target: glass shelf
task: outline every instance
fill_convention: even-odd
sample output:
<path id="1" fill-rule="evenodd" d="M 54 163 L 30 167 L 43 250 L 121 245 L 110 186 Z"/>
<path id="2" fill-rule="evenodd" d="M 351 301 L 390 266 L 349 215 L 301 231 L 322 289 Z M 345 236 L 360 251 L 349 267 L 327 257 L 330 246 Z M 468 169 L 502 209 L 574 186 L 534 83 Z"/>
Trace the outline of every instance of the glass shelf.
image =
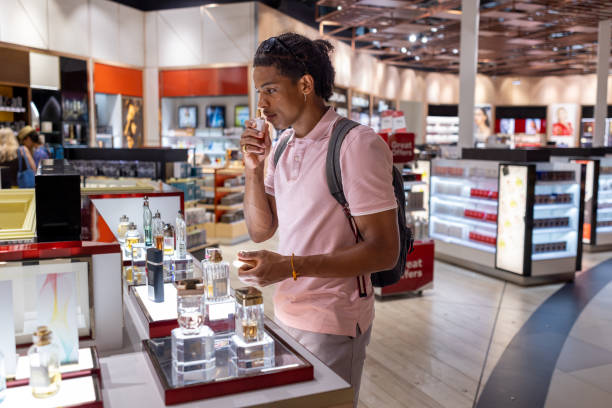
<path id="1" fill-rule="evenodd" d="M 447 242 L 469 247 L 486 252 L 491 253 L 495 253 L 496 250 L 494 245 L 483 244 L 473 241 L 466 240 L 458 238 L 435 233 L 431 233 L 430 236 L 432 238 Z"/>

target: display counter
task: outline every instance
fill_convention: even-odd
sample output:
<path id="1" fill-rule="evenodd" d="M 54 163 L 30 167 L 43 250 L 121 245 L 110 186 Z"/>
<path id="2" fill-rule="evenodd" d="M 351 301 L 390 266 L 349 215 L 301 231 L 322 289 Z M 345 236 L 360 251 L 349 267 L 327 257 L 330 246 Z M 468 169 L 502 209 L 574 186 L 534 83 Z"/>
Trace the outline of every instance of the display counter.
<path id="1" fill-rule="evenodd" d="M 582 173 L 580 164 L 546 162 L 547 157 L 540 152 L 522 151 L 506 151 L 509 158 L 505 161 L 499 161 L 500 152 L 476 149 L 464 149 L 464 157 L 489 157 L 488 160 L 450 160 L 436 159 L 432 161 L 430 213 L 430 236 L 436 241 L 436 257 L 454 263 L 522 285 L 529 285 L 561 280 L 571 280 L 576 270 L 580 270 L 582 253 L 579 238 L 582 234 Z M 530 158 L 537 158 L 543 161 L 522 161 Z M 519 161 L 512 161 L 513 156 L 518 156 Z"/>

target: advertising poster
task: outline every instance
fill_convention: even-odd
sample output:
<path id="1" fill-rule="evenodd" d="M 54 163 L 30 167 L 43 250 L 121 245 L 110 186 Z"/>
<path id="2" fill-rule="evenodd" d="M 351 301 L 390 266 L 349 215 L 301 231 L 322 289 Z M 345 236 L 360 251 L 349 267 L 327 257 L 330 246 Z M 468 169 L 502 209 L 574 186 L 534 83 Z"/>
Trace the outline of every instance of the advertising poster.
<path id="1" fill-rule="evenodd" d="M 553 104 L 548 106 L 547 116 L 548 130 L 548 136 L 549 140 L 555 142 L 558 147 L 575 147 L 576 145 L 578 122 L 578 104 Z"/>
<path id="2" fill-rule="evenodd" d="M 143 146 L 143 123 L 142 98 L 130 97 L 124 96 L 122 99 L 122 146 L 129 148 L 137 148 Z"/>
<path id="3" fill-rule="evenodd" d="M 476 142 L 486 143 L 487 140 L 493 133 L 492 108 L 491 105 L 476 105 L 474 113 L 474 137 Z"/>
<path id="4" fill-rule="evenodd" d="M 61 350 L 61 364 L 78 363 L 78 354 L 79 342 L 77 318 L 77 288 L 75 272 L 62 273 L 41 274 L 37 276 L 37 289 L 38 294 L 37 307 L 38 324 L 47 326 L 52 330 L 54 338 Z"/>

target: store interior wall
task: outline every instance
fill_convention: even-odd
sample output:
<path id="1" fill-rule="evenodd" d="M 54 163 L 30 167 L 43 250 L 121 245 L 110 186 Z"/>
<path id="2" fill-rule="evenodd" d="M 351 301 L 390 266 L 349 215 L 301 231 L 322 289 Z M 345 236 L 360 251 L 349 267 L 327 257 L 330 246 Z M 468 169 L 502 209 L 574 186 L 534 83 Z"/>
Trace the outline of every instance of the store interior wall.
<path id="1" fill-rule="evenodd" d="M 162 124 L 162 134 L 169 129 L 178 129 L 178 107 L 184 105 L 196 105 L 198 108 L 198 129 L 206 128 L 206 107 L 210 105 L 218 105 L 225 106 L 225 119 L 227 128 L 234 127 L 235 111 L 234 109 L 236 105 L 243 105 L 248 104 L 248 98 L 245 94 L 244 96 L 223 96 L 162 98 L 161 104 Z"/>
<path id="2" fill-rule="evenodd" d="M 105 63 L 144 68 L 145 93 L 144 98 L 146 145 L 153 146 L 160 144 L 158 68 L 185 67 L 250 63 L 258 42 L 285 31 L 294 31 L 312 38 L 320 37 L 317 30 L 260 3 L 249 2 L 218 5 L 214 7 L 196 7 L 148 12 L 144 12 L 106 0 L 3 1 L 0 17 L 0 42 L 92 59 Z M 337 75 L 337 85 L 349 87 L 385 98 L 420 102 L 424 104 L 458 104 L 458 76 L 451 74 L 418 72 L 385 65 L 370 55 L 354 52 L 348 45 L 333 39 L 332 43 L 336 48 L 333 59 Z M 596 75 L 528 77 L 491 77 L 477 75 L 476 102 L 497 105 L 547 105 L 553 103 L 574 103 L 591 106 L 595 103 L 596 87 Z M 608 80 L 608 103 L 612 103 L 612 80 Z"/>

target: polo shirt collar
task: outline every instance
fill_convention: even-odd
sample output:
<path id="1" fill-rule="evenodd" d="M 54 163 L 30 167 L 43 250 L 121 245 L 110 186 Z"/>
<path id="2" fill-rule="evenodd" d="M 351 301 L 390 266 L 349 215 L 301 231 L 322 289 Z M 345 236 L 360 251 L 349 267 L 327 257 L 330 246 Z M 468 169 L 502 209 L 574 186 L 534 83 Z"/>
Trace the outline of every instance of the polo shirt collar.
<path id="1" fill-rule="evenodd" d="M 323 139 L 330 136 L 331 132 L 332 124 L 338 119 L 339 115 L 335 111 L 333 107 L 328 107 L 326 112 L 315 126 L 303 139 L 318 140 Z"/>

